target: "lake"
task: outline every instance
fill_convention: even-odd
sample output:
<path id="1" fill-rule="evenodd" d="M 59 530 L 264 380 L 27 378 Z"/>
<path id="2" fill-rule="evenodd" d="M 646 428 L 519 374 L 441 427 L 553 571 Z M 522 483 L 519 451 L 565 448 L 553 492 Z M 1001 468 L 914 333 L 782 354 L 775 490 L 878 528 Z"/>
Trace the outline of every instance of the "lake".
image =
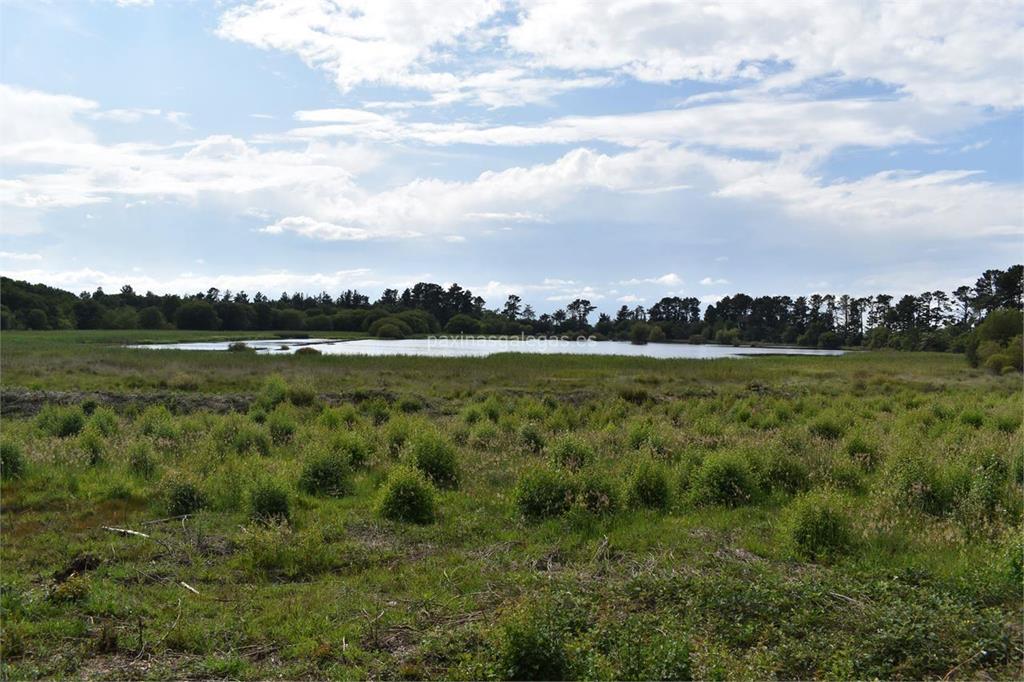
<path id="1" fill-rule="evenodd" d="M 731 358 L 759 355 L 809 355 L 832 356 L 842 355 L 844 351 L 784 347 L 764 348 L 662 343 L 636 345 L 626 342 L 525 339 L 480 339 L 440 338 L 389 340 L 374 339 L 342 340 L 304 338 L 251 340 L 244 342 L 259 354 L 289 354 L 309 345 L 326 355 L 394 356 L 399 355 L 439 357 L 482 357 L 498 353 L 508 353 L 638 356 L 667 359 L 674 358 L 706 359 Z M 232 342 L 189 342 L 173 344 L 150 344 L 131 346 L 135 348 L 209 351 L 226 351 Z"/>

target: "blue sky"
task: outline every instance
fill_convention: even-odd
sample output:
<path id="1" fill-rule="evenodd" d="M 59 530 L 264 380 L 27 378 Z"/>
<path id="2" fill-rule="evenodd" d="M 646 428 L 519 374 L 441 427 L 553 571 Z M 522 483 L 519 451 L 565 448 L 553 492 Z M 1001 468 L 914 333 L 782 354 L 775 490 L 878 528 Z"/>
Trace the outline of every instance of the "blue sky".
<path id="1" fill-rule="evenodd" d="M 0 3 L 0 220 L 0 268 L 6 275 L 78 290 L 131 284 L 138 290 L 189 292 L 216 288 L 269 293 L 357 288 L 373 295 L 422 280 L 460 283 L 497 305 L 512 292 L 544 311 L 584 296 L 604 310 L 655 302 L 664 295 L 695 295 L 709 302 L 729 293 L 910 293 L 971 283 L 981 270 L 1021 262 L 1024 230 L 1024 33 L 1022 3 L 721 3 L 465 1 L 450 3 L 310 1 L 210 2 L 7 2 Z"/>

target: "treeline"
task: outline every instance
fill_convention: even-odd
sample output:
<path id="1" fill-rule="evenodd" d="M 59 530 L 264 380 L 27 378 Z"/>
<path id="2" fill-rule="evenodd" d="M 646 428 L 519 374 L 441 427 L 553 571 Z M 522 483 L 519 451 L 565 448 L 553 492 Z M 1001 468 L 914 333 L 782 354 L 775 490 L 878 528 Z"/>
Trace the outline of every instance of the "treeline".
<path id="1" fill-rule="evenodd" d="M 1024 266 L 1015 265 L 1005 270 L 986 270 L 973 286 L 962 286 L 951 292 L 933 291 L 897 297 L 886 294 L 865 297 L 826 295 L 752 297 L 741 292 L 704 308 L 696 297 L 666 297 L 651 306 L 622 307 L 613 315 L 602 313 L 592 321 L 596 307 L 587 299 L 577 299 L 555 312 L 538 314 L 518 296 L 510 295 L 500 308 L 488 308 L 482 298 L 456 284 L 446 287 L 432 283 L 420 283 L 403 291 L 387 288 L 375 302 L 355 289 L 333 296 L 325 291 L 315 296 L 283 293 L 278 298 L 214 289 L 188 296 L 139 294 L 127 285 L 114 295 L 98 290 L 77 295 L 44 285 L 0 278 L 0 323 L 3 329 L 153 329 L 323 331 L 362 331 L 389 338 L 441 332 L 460 334 L 593 334 L 603 338 L 642 341 L 680 340 L 694 342 L 791 344 L 820 348 L 858 347 L 967 352 L 975 327 L 997 309 L 1022 310 Z"/>

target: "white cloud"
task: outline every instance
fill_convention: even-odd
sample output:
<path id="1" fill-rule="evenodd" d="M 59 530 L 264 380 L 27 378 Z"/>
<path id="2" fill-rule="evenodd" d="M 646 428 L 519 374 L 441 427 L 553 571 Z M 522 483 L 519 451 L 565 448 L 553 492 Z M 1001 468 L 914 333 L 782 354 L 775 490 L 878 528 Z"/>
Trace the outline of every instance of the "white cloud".
<path id="1" fill-rule="evenodd" d="M 356 241 L 368 239 L 371 234 L 365 229 L 349 227 L 320 221 L 304 216 L 284 218 L 265 227 L 260 231 L 271 234 L 281 234 L 285 232 L 292 232 L 305 237 L 327 241 Z"/>
<path id="2" fill-rule="evenodd" d="M 678 275 L 674 273 L 669 273 L 659 277 L 641 278 L 636 278 L 619 281 L 618 284 L 623 285 L 654 284 L 669 286 L 678 286 L 683 284 L 682 278 Z"/>
<path id="3" fill-rule="evenodd" d="M 627 304 L 634 303 L 641 303 L 645 301 L 645 297 L 640 297 L 632 294 L 628 294 L 616 298 L 616 301 Z"/>
<path id="4" fill-rule="evenodd" d="M 704 277 L 699 283 L 705 286 L 722 285 L 729 284 L 729 281 L 725 279 L 719 278 Z"/>
<path id="5" fill-rule="evenodd" d="M 608 70 L 624 73 L 644 82 L 669 82 L 684 79 L 718 82 L 742 81 L 768 87 L 791 86 L 822 77 L 882 81 L 921 101 L 945 103 L 965 102 L 980 106 L 1017 107 L 1024 103 L 1024 91 L 1020 87 L 1021 45 L 1024 41 L 1019 2 L 987 2 L 937 3 L 928 1 L 833 3 L 826 6 L 812 0 L 727 2 L 717 1 L 675 3 L 606 1 L 581 4 L 541 0 L 524 0 L 522 20 L 507 33 L 510 47 L 533 56 L 538 65 L 570 70 Z"/>
<path id="6" fill-rule="evenodd" d="M 4 251 L 0 251 L 0 259 L 27 261 L 37 261 L 42 259 L 41 254 L 31 253 L 25 253 Z"/>

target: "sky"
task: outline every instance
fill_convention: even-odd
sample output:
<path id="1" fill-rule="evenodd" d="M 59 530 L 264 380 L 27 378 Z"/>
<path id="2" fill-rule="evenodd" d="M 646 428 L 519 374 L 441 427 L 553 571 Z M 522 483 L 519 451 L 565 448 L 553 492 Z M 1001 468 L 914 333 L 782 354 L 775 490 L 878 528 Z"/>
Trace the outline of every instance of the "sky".
<path id="1" fill-rule="evenodd" d="M 696 296 L 709 303 L 729 294 L 914 293 L 972 283 L 983 270 L 1024 260 L 1024 2 L 736 2 L 462 0 L 0 1 L 0 270 L 7 276 L 67 288 L 191 293 L 207 290 L 332 293 L 355 287 L 374 298 L 386 287 L 403 288 L 418 281 L 457 282 L 497 306 L 512 292 L 544 312 L 582 296 L 604 310 L 652 304 L 665 295 Z"/>

